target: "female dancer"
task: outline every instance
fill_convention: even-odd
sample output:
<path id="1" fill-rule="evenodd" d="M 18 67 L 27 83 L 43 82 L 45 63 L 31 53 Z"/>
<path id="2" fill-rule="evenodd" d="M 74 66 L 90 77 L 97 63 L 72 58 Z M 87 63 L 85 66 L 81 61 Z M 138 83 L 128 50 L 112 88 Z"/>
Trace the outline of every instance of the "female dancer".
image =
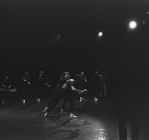
<path id="1" fill-rule="evenodd" d="M 58 100 L 62 99 L 58 97 L 60 97 L 59 94 L 58 94 L 61 87 L 66 81 L 67 79 L 68 81 L 70 74 L 69 76 L 69 72 L 66 71 L 62 73 L 59 79 L 59 81 L 57 85 L 56 86 L 56 87 L 53 92 L 51 99 L 48 103 L 44 110 L 43 109 L 43 113 L 47 113 L 46 112 L 50 106 L 51 105 L 53 105 L 51 104 L 55 101 L 53 100 Z M 60 114 L 67 114 L 62 110 L 64 109 L 61 109 Z M 67 103 L 64 103 L 64 107 L 66 104 Z"/>

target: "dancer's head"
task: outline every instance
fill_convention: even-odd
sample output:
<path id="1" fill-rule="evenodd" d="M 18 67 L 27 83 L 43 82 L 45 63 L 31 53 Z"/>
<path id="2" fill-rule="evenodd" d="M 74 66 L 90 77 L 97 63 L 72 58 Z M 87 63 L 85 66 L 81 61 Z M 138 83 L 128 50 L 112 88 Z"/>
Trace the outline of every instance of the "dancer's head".
<path id="1" fill-rule="evenodd" d="M 65 72 L 61 74 L 61 79 L 64 80 L 68 80 L 70 77 L 70 75 L 68 71 L 65 71 Z"/>
<path id="2" fill-rule="evenodd" d="M 81 72 L 81 75 L 85 75 L 83 74 L 85 73 L 83 69 Z"/>

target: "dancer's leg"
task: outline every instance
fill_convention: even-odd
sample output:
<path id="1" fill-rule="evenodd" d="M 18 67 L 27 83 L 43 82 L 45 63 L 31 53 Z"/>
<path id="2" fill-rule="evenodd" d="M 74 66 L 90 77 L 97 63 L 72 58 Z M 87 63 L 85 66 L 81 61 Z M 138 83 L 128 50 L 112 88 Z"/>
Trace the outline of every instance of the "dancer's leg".
<path id="1" fill-rule="evenodd" d="M 70 103 L 70 118 L 73 118 L 78 117 L 73 114 L 74 110 L 74 103 L 73 99 L 69 96 L 70 95 L 66 93 L 64 97 L 63 96 L 64 100 L 65 101 Z"/>
<path id="2" fill-rule="evenodd" d="M 60 115 L 61 113 L 62 115 L 67 113 L 65 111 L 64 113 L 65 106 L 66 108 L 67 101 L 64 101 L 62 105 L 62 107 L 60 111 Z"/>

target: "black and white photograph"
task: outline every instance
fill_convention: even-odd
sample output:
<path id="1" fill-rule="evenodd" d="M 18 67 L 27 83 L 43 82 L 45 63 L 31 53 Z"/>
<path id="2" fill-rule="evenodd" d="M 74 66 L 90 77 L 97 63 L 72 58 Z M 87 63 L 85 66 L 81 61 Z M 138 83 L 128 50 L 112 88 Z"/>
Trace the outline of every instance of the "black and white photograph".
<path id="1" fill-rule="evenodd" d="M 149 123 L 149 28 L 149 0 L 1 0 L 0 3 L 0 41 L 0 117 L 0 140 L 149 140 L 149 135 L 148 127 Z"/>

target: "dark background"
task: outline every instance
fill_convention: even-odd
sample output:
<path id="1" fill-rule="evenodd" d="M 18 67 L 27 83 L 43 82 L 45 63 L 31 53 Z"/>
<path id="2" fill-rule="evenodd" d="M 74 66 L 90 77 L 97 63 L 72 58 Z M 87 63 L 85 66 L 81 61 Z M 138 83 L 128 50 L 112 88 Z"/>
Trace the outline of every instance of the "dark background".
<path id="1" fill-rule="evenodd" d="M 54 75 L 59 76 L 59 74 L 66 70 L 70 72 L 72 76 L 84 69 L 88 75 L 91 75 L 96 68 L 104 72 L 109 82 L 114 79 L 116 81 L 128 81 L 131 83 L 139 81 L 139 84 L 147 89 L 148 88 L 149 68 L 149 15 L 149 2 L 146 0 L 99 0 L 12 0 L 1 0 L 0 3 L 0 33 L 1 37 L 0 46 L 0 59 L 1 69 L 0 67 L 1 76 L 8 75 L 19 76 L 23 71 L 28 71 L 32 74 L 36 73 L 42 70 L 46 72 L 47 76 Z M 129 29 L 128 24 L 131 20 L 137 21 L 138 27 L 133 30 Z M 97 33 L 101 31 L 103 32 L 103 36 L 99 37 Z"/>

